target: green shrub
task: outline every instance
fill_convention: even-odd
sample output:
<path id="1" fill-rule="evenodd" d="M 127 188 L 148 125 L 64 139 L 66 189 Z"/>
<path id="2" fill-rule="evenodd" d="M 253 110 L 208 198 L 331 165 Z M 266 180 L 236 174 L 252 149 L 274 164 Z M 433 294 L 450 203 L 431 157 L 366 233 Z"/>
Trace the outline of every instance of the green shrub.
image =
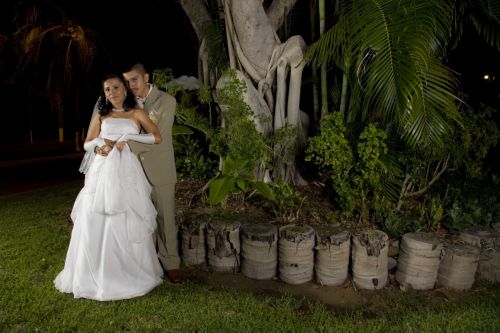
<path id="1" fill-rule="evenodd" d="M 346 137 L 346 129 L 341 114 L 337 112 L 325 116 L 322 120 L 320 135 L 314 137 L 309 140 L 309 144 L 306 150 L 306 161 L 310 161 L 318 166 L 322 180 L 331 183 L 338 203 L 344 214 L 357 216 L 361 221 L 366 221 L 370 218 L 370 214 L 379 211 L 385 210 L 385 201 L 382 184 L 382 176 L 386 173 L 386 169 L 380 157 L 388 152 L 385 141 L 387 137 L 386 133 L 372 124 L 365 127 L 357 139 L 356 151 L 354 150 Z"/>

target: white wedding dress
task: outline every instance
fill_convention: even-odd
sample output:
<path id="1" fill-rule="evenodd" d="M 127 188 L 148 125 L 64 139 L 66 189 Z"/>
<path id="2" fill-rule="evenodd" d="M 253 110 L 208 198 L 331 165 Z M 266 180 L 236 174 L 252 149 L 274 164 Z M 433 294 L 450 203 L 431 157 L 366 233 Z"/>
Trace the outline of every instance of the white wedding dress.
<path id="1" fill-rule="evenodd" d="M 85 185 L 78 195 L 71 214 L 74 225 L 63 271 L 54 280 L 55 287 L 61 292 L 72 293 L 75 298 L 87 298 L 101 301 L 125 299 L 143 295 L 161 283 L 162 269 L 159 263 L 153 240 L 153 233 L 156 226 L 156 211 L 150 199 L 151 187 L 135 154 L 126 146 L 120 153 L 115 147 L 106 157 L 96 155 L 85 177 Z M 131 133 L 136 134 L 141 130 L 132 119 L 116 118 L 105 118 L 102 123 L 100 136 L 115 140 L 123 134 Z"/>

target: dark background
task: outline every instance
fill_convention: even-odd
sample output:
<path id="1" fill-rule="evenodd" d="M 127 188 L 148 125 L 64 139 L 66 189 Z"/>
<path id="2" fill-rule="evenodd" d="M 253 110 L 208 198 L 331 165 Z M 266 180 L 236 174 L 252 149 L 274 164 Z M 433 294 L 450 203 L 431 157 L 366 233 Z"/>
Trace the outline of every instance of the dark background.
<path id="1" fill-rule="evenodd" d="M 125 1 L 109 0 L 66 1 L 58 0 L 30 0 L 46 8 L 52 5 L 58 6 L 69 18 L 75 19 L 82 27 L 95 31 L 97 43 L 97 53 L 91 69 L 82 79 L 78 78 L 79 73 L 75 72 L 75 79 L 79 82 L 78 89 L 81 94 L 78 111 L 70 102 L 66 102 L 64 123 L 65 131 L 65 140 L 74 141 L 74 133 L 87 126 L 93 106 L 101 88 L 101 79 L 105 73 L 112 71 L 120 71 L 124 65 L 137 61 L 143 62 L 151 72 L 155 69 L 166 68 L 172 69 L 174 76 L 188 75 L 197 76 L 197 57 L 198 41 L 189 21 L 181 7 L 175 0 L 145 0 L 131 4 Z M 17 82 L 7 81 L 5 73 L 1 73 L 0 107 L 4 122 L 9 124 L 0 133 L 0 143 L 30 143 L 29 128 L 33 128 L 33 142 L 57 141 L 58 135 L 57 112 L 49 110 L 42 72 L 36 78 L 18 78 Z M 457 72 L 463 89 L 473 105 L 482 101 L 494 106 L 499 107 L 499 54 L 485 44 L 477 35 L 468 30 L 464 36 L 458 47 L 450 53 L 446 61 L 449 67 Z M 308 15 L 308 1 L 300 0 L 295 6 L 281 32 L 283 40 L 294 34 L 301 34 L 308 44 L 311 42 L 307 19 L 300 19 Z M 26 1 L 3 0 L 0 16 L 0 32 L 5 36 L 13 33 L 15 29 L 13 22 L 17 16 L 22 15 Z M 312 108 L 310 88 L 303 89 L 301 106 L 306 112 Z M 16 66 L 16 58 L 1 59 L 3 70 Z M 36 90 L 31 94 L 27 93 L 26 82 L 35 82 Z M 486 73 L 495 78 L 487 81 L 482 78 Z M 307 82 L 308 67 L 304 74 L 304 82 Z M 47 50 L 41 54 L 51 54 Z"/>
<path id="2" fill-rule="evenodd" d="M 14 56 L 14 45 L 6 45 L 1 49 L 0 66 L 0 111 L 2 116 L 0 135 L 0 196 L 7 194 L 74 180 L 82 181 L 84 176 L 77 171 L 84 152 L 76 150 L 75 133 L 88 125 L 94 104 L 101 90 L 101 79 L 106 73 L 123 70 L 123 65 L 139 61 L 144 63 L 150 72 L 156 69 L 171 68 L 174 76 L 189 75 L 197 76 L 197 55 L 198 41 L 189 21 L 179 4 L 175 0 L 129 2 L 113 0 L 59 1 L 34 0 L 26 2 L 37 3 L 43 8 L 59 7 L 69 19 L 74 19 L 79 25 L 96 33 L 97 53 L 89 72 L 84 74 L 75 71 L 73 79 L 77 79 L 80 98 L 78 112 L 70 97 L 64 108 L 64 142 L 58 142 L 58 113 L 49 107 L 45 90 L 46 70 L 51 59 L 43 59 L 36 70 L 39 75 L 31 77 L 29 72 L 17 77 L 13 76 L 19 59 Z M 15 20 L 25 14 L 25 1 L 4 0 L 0 12 L 0 37 L 12 36 L 15 31 Z M 61 18 L 58 14 L 49 10 L 44 13 L 55 21 Z M 28 92 L 27 81 L 34 87 L 32 93 Z M 51 49 L 44 49 L 42 54 L 51 54 Z M 29 128 L 33 129 L 33 144 L 30 137 Z M 85 76 L 85 81 L 79 78 Z"/>
<path id="3" fill-rule="evenodd" d="M 100 92 L 102 77 L 107 73 L 122 70 L 124 65 L 139 61 L 144 63 L 151 73 L 154 69 L 168 68 L 172 69 L 174 76 L 189 75 L 197 76 L 197 48 L 198 42 L 190 23 L 179 4 L 174 0 L 154 1 L 143 1 L 132 4 L 123 1 L 111 0 L 66 1 L 58 0 L 49 1 L 36 0 L 31 2 L 40 3 L 43 9 L 56 5 L 71 19 L 75 19 L 78 24 L 95 33 L 97 44 L 96 56 L 89 72 L 84 75 L 75 71 L 74 75 L 78 83 L 80 98 L 79 116 L 75 116 L 75 106 L 70 102 L 66 102 L 64 113 L 65 142 L 74 140 L 75 132 L 88 125 L 93 106 Z M 2 68 L 6 73 L 2 73 L 0 97 L 0 108 L 9 112 L 3 112 L 4 123 L 11 124 L 0 131 L 0 139 L 2 143 L 30 143 L 29 128 L 33 128 L 33 142 L 58 141 L 58 122 L 57 113 L 49 108 L 44 87 L 46 77 L 42 72 L 47 70 L 50 59 L 43 60 L 38 69 L 40 71 L 36 77 L 30 78 L 28 74 L 8 80 L 17 61 L 10 52 L 10 58 L 2 56 Z M 22 1 L 7 1 L 2 3 L 2 10 L 0 14 L 0 31 L 4 35 L 10 35 L 15 32 L 14 21 L 17 15 L 23 15 L 25 8 Z M 34 91 L 28 95 L 26 84 L 27 80 L 33 83 Z M 59 19 L 57 15 L 46 9 L 46 15 Z M 42 55 L 51 54 L 50 49 L 42 50 Z"/>
<path id="4" fill-rule="evenodd" d="M 174 76 L 188 75 L 197 76 L 197 63 L 198 41 L 189 20 L 176 0 L 145 0 L 131 4 L 125 1 L 109 0 L 64 1 L 29 0 L 46 8 L 56 4 L 70 18 L 83 27 L 95 33 L 97 44 L 96 57 L 84 80 L 82 74 L 75 71 L 75 78 L 78 82 L 80 97 L 78 110 L 69 101 L 64 108 L 64 142 L 58 143 L 58 114 L 49 108 L 44 88 L 43 63 L 37 68 L 40 72 L 38 77 L 29 77 L 30 73 L 13 80 L 11 75 L 18 61 L 9 50 L 2 50 L 0 63 L 0 110 L 2 118 L 2 126 L 0 132 L 0 188 L 2 179 L 18 179 L 21 173 L 26 180 L 46 173 L 46 178 L 55 170 L 61 175 L 69 169 L 75 176 L 82 152 L 75 153 L 75 133 L 88 125 L 93 107 L 101 88 L 101 79 L 105 73 L 122 69 L 124 64 L 139 61 L 144 63 L 151 73 L 154 69 L 171 68 Z M 444 63 L 456 71 L 468 103 L 476 110 L 479 103 L 486 103 L 500 110 L 500 53 L 487 46 L 472 30 L 467 30 L 457 48 L 450 52 Z M 279 33 L 283 41 L 293 34 L 300 34 L 309 45 L 311 41 L 308 19 L 309 4 L 307 0 L 299 0 Z M 0 34 L 5 37 L 15 33 L 15 20 L 24 11 L 23 1 L 3 0 L 0 15 Z M 307 86 L 309 70 L 306 66 L 303 79 L 304 87 L 301 99 L 301 108 L 306 112 L 312 110 L 311 87 Z M 74 158 L 65 158 L 65 164 L 50 157 L 73 154 Z M 37 90 L 28 95 L 26 82 L 33 83 Z M 30 144 L 29 128 L 33 128 L 33 144 Z M 491 163 L 498 150 L 498 146 L 489 158 Z M 489 74 L 492 79 L 484 80 L 484 74 Z M 50 54 L 50 50 L 45 50 L 45 54 Z M 500 116 L 497 111 L 497 124 Z M 11 161 L 23 161 L 16 164 Z"/>

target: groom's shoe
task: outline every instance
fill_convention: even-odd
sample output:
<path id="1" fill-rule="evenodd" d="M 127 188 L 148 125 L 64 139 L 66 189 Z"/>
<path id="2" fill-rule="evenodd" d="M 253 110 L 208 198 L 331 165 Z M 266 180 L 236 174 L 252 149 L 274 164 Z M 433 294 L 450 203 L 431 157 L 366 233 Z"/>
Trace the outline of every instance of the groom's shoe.
<path id="1" fill-rule="evenodd" d="M 166 272 L 166 276 L 170 282 L 174 283 L 175 284 L 180 283 L 182 282 L 182 278 L 181 271 L 178 269 L 174 269 L 170 270 L 167 270 Z"/>

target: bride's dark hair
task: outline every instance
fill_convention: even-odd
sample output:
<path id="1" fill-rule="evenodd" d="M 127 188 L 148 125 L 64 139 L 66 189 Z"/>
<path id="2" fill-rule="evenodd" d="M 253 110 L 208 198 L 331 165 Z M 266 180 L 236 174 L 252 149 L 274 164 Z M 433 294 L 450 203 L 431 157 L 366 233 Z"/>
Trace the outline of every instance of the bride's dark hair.
<path id="1" fill-rule="evenodd" d="M 134 108 L 135 108 L 136 102 L 135 98 L 132 92 L 128 88 L 125 80 L 121 74 L 107 74 L 102 80 L 102 87 L 105 81 L 109 80 L 114 78 L 120 80 L 124 84 L 127 94 L 123 103 L 123 107 L 125 111 L 129 111 Z M 113 105 L 107 100 L 105 96 L 104 89 L 101 89 L 101 93 L 100 97 L 98 101 L 98 108 L 100 116 L 103 117 L 107 115 L 112 111 Z"/>

